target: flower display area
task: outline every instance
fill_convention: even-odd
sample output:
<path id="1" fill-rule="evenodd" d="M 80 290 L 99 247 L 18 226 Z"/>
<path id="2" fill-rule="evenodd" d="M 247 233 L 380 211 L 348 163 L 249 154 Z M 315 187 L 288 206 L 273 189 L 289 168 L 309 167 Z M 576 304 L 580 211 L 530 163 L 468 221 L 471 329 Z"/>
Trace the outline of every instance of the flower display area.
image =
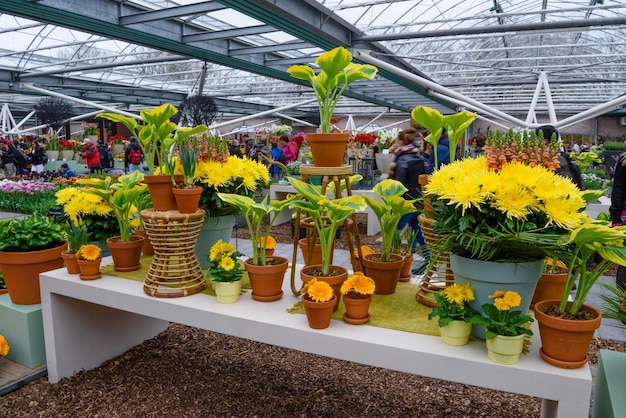
<path id="1" fill-rule="evenodd" d="M 547 367 L 538 354 L 539 340 L 535 336 L 529 353 L 516 365 L 504 366 L 493 363 L 485 356 L 484 342 L 472 341 L 464 347 L 445 346 L 437 336 L 370 326 L 355 326 L 339 321 L 333 321 L 330 328 L 321 331 L 310 329 L 303 315 L 291 315 L 284 312 L 297 302 L 298 298 L 289 295 L 288 282 L 284 283 L 284 298 L 272 303 L 259 303 L 244 295 L 236 304 L 213 303 L 206 294 L 198 294 L 183 298 L 153 298 L 143 293 L 141 282 L 121 279 L 107 275 L 96 281 L 78 281 L 61 269 L 42 274 L 42 301 L 49 381 L 53 383 L 82 369 L 90 369 L 165 330 L 170 321 L 230 335 L 322 355 L 415 374 L 543 398 L 543 411 L 546 417 L 587 417 L 589 409 L 592 381 L 588 365 L 574 370 Z"/>

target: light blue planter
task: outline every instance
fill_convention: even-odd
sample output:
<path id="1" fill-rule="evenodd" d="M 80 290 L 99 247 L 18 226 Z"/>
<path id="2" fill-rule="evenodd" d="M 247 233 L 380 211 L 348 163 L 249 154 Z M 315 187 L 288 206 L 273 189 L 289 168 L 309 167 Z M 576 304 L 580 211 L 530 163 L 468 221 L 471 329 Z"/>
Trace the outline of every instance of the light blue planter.
<path id="1" fill-rule="evenodd" d="M 513 309 L 522 311 L 525 315 L 528 312 L 535 288 L 543 270 L 543 260 L 520 263 L 502 263 L 476 260 L 450 254 L 450 267 L 454 274 L 455 282 L 461 284 L 470 284 L 474 290 L 475 300 L 470 302 L 470 306 L 482 313 L 482 305 L 494 302 L 487 297 L 498 290 L 519 292 L 521 299 L 521 306 Z M 485 326 L 476 324 L 472 328 L 472 336 L 485 340 Z"/>

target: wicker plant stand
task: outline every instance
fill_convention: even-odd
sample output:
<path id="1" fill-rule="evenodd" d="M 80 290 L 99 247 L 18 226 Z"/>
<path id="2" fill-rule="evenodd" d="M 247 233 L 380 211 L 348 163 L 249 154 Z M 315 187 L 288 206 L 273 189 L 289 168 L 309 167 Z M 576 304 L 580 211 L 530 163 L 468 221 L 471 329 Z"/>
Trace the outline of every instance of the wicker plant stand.
<path id="1" fill-rule="evenodd" d="M 140 212 L 145 229 L 154 249 L 154 257 L 144 281 L 144 290 L 149 296 L 170 298 L 188 296 L 202 291 L 206 286 L 205 277 L 194 251 L 199 232 L 203 222 L 205 212 L 201 208 L 193 213 L 182 213 L 176 210 L 162 211 L 157 211 L 153 209 L 145 209 Z"/>
<path id="2" fill-rule="evenodd" d="M 334 198 L 342 198 L 342 193 L 340 185 L 342 180 L 346 183 L 346 196 L 351 196 L 352 194 L 350 183 L 350 177 L 352 173 L 352 165 L 345 165 L 338 167 L 318 167 L 314 165 L 302 165 L 300 168 L 301 180 L 308 183 L 310 176 L 322 176 L 321 192 L 326 193 L 328 184 L 332 182 L 335 188 L 335 193 Z M 357 221 L 356 214 L 352 214 L 344 223 L 342 227 L 345 237 L 347 241 L 352 262 L 361 266 L 363 271 L 360 239 Z M 297 208 L 295 218 L 295 224 L 297 227 L 294 233 L 292 265 L 296 266 L 299 236 L 299 230 L 298 226 L 303 226 L 306 231 L 306 237 L 308 248 L 311 249 L 311 253 L 317 238 L 316 230 L 312 224 L 301 217 L 301 210 Z M 291 288 L 294 295 L 299 295 L 299 290 L 295 285 L 295 269 L 291 269 Z M 358 261 L 354 259 L 355 244 L 359 256 Z M 305 255 L 305 265 L 310 256 Z"/>
<path id="3" fill-rule="evenodd" d="M 427 271 L 419 286 L 416 296 L 417 301 L 429 307 L 437 307 L 440 306 L 436 303 L 434 294 L 446 288 L 454 283 L 454 276 L 450 268 L 450 262 L 449 253 L 446 252 L 439 257 L 431 269 Z M 437 237 L 433 230 L 432 225 L 435 220 L 421 213 L 418 217 L 419 223 L 424 235 L 427 244 L 435 242 Z"/>

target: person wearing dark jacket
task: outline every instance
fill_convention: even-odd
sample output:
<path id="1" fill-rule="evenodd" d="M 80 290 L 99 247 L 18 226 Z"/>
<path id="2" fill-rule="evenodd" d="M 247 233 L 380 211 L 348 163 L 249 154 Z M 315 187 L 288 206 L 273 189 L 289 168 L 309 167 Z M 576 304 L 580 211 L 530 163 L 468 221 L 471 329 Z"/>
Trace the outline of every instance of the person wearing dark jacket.
<path id="1" fill-rule="evenodd" d="M 448 132 L 444 130 L 441 135 L 438 143 L 437 144 L 437 165 L 435 168 L 435 155 L 434 151 L 430 153 L 429 160 L 429 166 L 426 173 L 430 174 L 443 165 L 450 163 L 450 151 L 449 138 L 447 133 Z"/>
<path id="2" fill-rule="evenodd" d="M 43 173 L 44 169 L 44 161 L 45 151 L 42 145 L 37 141 L 33 141 L 33 148 L 30 154 L 32 165 L 31 172 L 36 173 Z"/>
<path id="3" fill-rule="evenodd" d="M 427 173 L 429 163 L 422 155 L 418 146 L 416 146 L 415 137 L 417 133 L 416 129 L 412 128 L 401 131 L 398 135 L 395 152 L 395 160 L 391 168 L 389 177 L 402 183 L 408 190 L 403 197 L 408 200 L 417 199 L 421 197 L 421 191 L 418 179 L 419 175 Z M 414 251 L 418 244 L 421 246 L 425 246 L 425 240 L 418 222 L 418 212 L 402 215 L 398 225 L 398 229 L 403 231 L 407 224 L 411 226 L 416 233 L 416 239 L 411 243 L 411 247 Z"/>
<path id="4" fill-rule="evenodd" d="M 585 188 L 581 173 L 580 167 L 576 164 L 564 150 L 561 150 L 558 157 L 560 167 L 554 173 L 570 179 L 573 183 L 577 185 L 580 190 L 584 190 Z M 557 141 L 560 138 L 558 130 L 552 125 L 544 125 L 535 130 L 538 135 L 541 130 L 543 134 L 544 141 L 550 141 L 554 134 Z"/>

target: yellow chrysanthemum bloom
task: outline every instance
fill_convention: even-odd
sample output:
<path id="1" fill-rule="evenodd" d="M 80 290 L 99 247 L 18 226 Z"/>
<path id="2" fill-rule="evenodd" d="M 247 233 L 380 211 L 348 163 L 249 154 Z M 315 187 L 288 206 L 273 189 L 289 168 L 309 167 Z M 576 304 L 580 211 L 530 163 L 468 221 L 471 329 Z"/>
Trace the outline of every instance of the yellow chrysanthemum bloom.
<path id="1" fill-rule="evenodd" d="M 333 291 L 331 286 L 326 282 L 321 281 L 313 279 L 311 284 L 308 286 L 307 293 L 312 300 L 316 302 L 326 302 L 332 299 L 333 295 Z"/>
<path id="2" fill-rule="evenodd" d="M 100 247 L 94 244 L 87 244 L 80 247 L 79 251 L 77 253 L 77 257 L 81 259 L 88 260 L 96 260 L 100 257 L 101 251 Z"/>
<path id="3" fill-rule="evenodd" d="M 226 271 L 230 271 L 231 270 L 235 267 L 235 263 L 233 259 L 229 257 L 225 257 L 220 261 L 219 266 L 221 268 Z"/>
<path id="4" fill-rule="evenodd" d="M 493 206 L 505 214 L 508 219 L 525 219 L 538 204 L 538 202 L 533 194 L 524 189 L 520 189 L 519 185 L 512 182 L 507 182 L 503 179 L 503 184 L 501 188 L 497 190 L 494 196 Z"/>
<path id="5" fill-rule="evenodd" d="M 10 347 L 4 336 L 0 334 L 0 356 L 4 357 L 7 356 L 10 349 Z"/>

